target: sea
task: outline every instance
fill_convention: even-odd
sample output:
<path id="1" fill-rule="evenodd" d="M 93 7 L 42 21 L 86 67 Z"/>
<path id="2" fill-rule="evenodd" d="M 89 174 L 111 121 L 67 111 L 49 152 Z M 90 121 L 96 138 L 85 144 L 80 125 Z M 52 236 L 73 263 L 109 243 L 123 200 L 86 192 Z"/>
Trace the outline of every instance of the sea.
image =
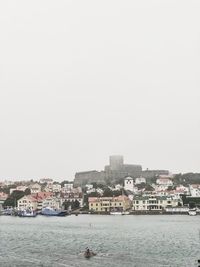
<path id="1" fill-rule="evenodd" d="M 105 267 L 147 267 L 167 266 L 188 267 L 199 267 L 198 260 L 200 257 L 200 216 L 178 215 L 129 215 L 125 216 L 115 215 L 73 215 L 65 217 L 50 217 L 38 216 L 35 218 L 24 218 L 8 216 L 0 216 L 0 267 L 27 267 L 31 266 L 38 267 Z M 84 253 L 86 246 L 98 254 L 88 259 L 84 258 Z"/>

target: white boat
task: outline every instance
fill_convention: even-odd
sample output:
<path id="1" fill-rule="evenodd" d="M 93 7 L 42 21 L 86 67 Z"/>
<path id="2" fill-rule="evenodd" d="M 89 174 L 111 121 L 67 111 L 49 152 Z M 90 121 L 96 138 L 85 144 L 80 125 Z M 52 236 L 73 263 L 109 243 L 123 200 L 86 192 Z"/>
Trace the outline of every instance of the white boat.
<path id="1" fill-rule="evenodd" d="M 38 214 L 34 211 L 30 209 L 24 209 L 26 210 L 22 210 L 18 212 L 18 216 L 21 217 L 36 217 L 37 215 Z"/>
<path id="2" fill-rule="evenodd" d="M 194 216 L 197 215 L 196 208 L 192 209 L 189 209 L 188 213 L 190 216 Z"/>
<path id="3" fill-rule="evenodd" d="M 111 210 L 110 215 L 128 215 L 131 213 L 127 211 L 112 211 Z"/>

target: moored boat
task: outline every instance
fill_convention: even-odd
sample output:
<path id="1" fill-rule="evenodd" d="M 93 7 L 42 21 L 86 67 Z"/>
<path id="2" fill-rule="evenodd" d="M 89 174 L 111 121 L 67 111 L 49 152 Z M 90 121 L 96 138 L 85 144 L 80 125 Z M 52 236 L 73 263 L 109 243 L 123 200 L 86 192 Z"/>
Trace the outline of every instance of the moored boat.
<path id="1" fill-rule="evenodd" d="M 127 211 L 112 211 L 111 210 L 110 215 L 128 215 L 131 214 Z"/>
<path id="2" fill-rule="evenodd" d="M 110 215 L 129 215 L 130 213 L 131 212 L 127 211 L 121 209 L 115 208 L 110 211 Z"/>
<path id="3" fill-rule="evenodd" d="M 43 208 L 40 214 L 42 215 L 49 216 L 64 216 L 68 215 L 67 211 L 57 210 L 54 209 L 49 207 L 45 207 L 47 208 Z"/>
<path id="4" fill-rule="evenodd" d="M 30 209 L 24 209 L 26 210 L 21 210 L 18 212 L 18 216 L 21 217 L 36 217 L 37 215 L 38 214 L 34 211 Z"/>
<path id="5" fill-rule="evenodd" d="M 197 213 L 196 208 L 192 208 L 194 209 L 189 209 L 188 213 L 190 216 L 194 216 L 198 214 Z"/>

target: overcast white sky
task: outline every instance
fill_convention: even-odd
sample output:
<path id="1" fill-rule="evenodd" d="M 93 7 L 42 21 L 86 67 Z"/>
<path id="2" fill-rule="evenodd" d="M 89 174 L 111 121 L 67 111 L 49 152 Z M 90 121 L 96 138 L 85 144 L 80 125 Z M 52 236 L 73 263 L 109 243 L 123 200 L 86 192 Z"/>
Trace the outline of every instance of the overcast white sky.
<path id="1" fill-rule="evenodd" d="M 141 164 L 144 168 L 157 169 L 155 168 L 168 169 L 173 172 L 200 172 L 200 17 L 200 1 L 188 0 L 162 0 L 120 1 L 116 0 L 92 1 L 41 0 L 31 1 L 10 0 L 0 2 L 0 180 L 50 177 L 58 180 L 74 178 L 74 172 L 94 169 L 101 170 L 108 162 L 109 154 L 123 154 L 126 163 Z"/>

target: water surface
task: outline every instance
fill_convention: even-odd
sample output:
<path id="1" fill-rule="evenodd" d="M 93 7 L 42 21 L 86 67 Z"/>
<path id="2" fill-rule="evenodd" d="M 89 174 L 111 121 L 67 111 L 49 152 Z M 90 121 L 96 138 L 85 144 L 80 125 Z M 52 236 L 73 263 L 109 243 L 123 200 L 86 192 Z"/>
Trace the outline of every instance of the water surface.
<path id="1" fill-rule="evenodd" d="M 57 217 L 48 217 L 38 216 L 35 218 L 24 218 L 4 216 L 0 216 L 0 267 L 27 267 L 31 266 L 38 267 L 59 267 L 63 266 L 70 267 L 98 267 L 102 266 L 119 267 L 140 267 L 175 266 L 198 267 L 197 260 L 200 259 L 200 216 L 176 215 L 117 216 L 79 215 L 80 216 Z M 87 246 L 93 249 L 98 255 L 88 260 L 84 258 L 82 253 Z"/>

